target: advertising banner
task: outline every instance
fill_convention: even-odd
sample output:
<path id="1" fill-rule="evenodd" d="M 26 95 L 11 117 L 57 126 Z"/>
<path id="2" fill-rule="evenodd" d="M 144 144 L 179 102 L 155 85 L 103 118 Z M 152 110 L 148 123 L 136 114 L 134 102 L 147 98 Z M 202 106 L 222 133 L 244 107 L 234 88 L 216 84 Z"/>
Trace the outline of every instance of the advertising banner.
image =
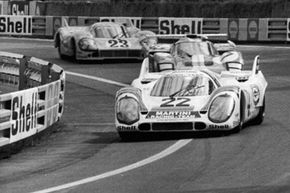
<path id="1" fill-rule="evenodd" d="M 229 19 L 228 22 L 228 31 L 229 39 L 234 40 L 238 40 L 239 34 L 239 20 L 237 19 Z"/>
<path id="2" fill-rule="evenodd" d="M 13 15 L 29 15 L 29 1 L 11 1 L 9 2 L 10 8 L 10 14 Z"/>
<path id="3" fill-rule="evenodd" d="M 10 143 L 23 139 L 36 133 L 37 123 L 37 107 L 38 89 L 36 88 L 32 88 L 30 89 L 17 92 L 10 94 L 12 95 L 11 106 L 11 124 Z"/>
<path id="4" fill-rule="evenodd" d="M 0 16 L 0 34 L 11 35 L 32 35 L 32 17 L 30 16 L 12 16 L 7 15 L 3 16 Z"/>
<path id="5" fill-rule="evenodd" d="M 141 24 L 142 18 L 140 17 L 100 17 L 100 21 L 103 22 L 114 22 L 122 24 L 126 26 L 131 25 L 129 24 L 133 24 L 136 27 L 140 29 L 141 28 Z M 129 21 L 131 23 L 128 23 L 128 19 Z"/>
<path id="6" fill-rule="evenodd" d="M 247 30 L 247 34 L 248 40 L 253 41 L 257 41 L 259 36 L 259 19 L 249 18 L 248 21 Z"/>
<path id="7" fill-rule="evenodd" d="M 159 34 L 201 34 L 202 32 L 202 23 L 203 19 L 201 18 L 172 18 L 160 17 L 159 20 Z"/>

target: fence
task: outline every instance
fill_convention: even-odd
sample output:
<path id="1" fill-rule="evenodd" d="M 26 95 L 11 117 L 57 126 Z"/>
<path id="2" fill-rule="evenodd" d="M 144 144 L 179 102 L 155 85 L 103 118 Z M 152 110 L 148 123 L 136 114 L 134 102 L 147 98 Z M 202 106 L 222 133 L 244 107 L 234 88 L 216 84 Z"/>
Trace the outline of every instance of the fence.
<path id="1" fill-rule="evenodd" d="M 0 79 L 1 85 L 6 85 L 19 91 L 10 92 L 6 92 L 0 95 L 0 147 L 16 142 L 33 135 L 47 128 L 59 120 L 63 113 L 65 78 L 65 74 L 61 68 L 54 64 L 32 57 L 28 57 L 21 55 L 4 52 L 0 52 Z"/>

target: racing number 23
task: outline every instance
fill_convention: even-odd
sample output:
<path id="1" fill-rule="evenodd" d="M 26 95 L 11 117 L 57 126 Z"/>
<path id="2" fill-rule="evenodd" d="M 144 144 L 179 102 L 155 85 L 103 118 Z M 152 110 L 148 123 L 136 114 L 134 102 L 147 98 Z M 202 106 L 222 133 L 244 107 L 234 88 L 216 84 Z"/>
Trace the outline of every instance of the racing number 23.
<path id="1" fill-rule="evenodd" d="M 163 101 L 165 102 L 161 104 L 160 107 L 175 107 L 173 106 L 179 107 L 183 107 L 190 106 L 188 102 L 191 100 L 188 98 L 166 98 L 161 101 Z"/>
<path id="2" fill-rule="evenodd" d="M 108 42 L 111 48 L 112 47 L 129 47 L 127 40 L 117 39 L 111 39 L 113 40 L 109 40 Z"/>

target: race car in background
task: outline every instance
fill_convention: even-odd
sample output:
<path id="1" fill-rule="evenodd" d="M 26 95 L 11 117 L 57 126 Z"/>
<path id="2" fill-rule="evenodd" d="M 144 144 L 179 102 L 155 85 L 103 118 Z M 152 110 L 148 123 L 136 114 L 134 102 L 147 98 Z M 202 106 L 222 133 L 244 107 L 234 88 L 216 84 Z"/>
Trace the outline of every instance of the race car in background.
<path id="1" fill-rule="evenodd" d="M 188 70 L 170 70 L 168 64 L 160 68 L 168 69 L 155 74 L 155 79 L 151 81 L 144 81 L 141 76 L 134 80 L 131 87 L 122 88 L 116 93 L 115 106 L 115 125 L 119 134 L 122 139 L 128 139 L 135 134 L 163 132 L 197 132 L 208 131 L 239 132 L 245 123 L 260 124 L 263 122 L 265 111 L 265 91 L 267 86 L 267 82 L 259 68 L 259 56 L 256 56 L 253 65 L 252 70 L 246 71 L 224 71 L 218 74 L 203 66 L 196 66 Z"/>
<path id="2" fill-rule="evenodd" d="M 174 44 L 169 44 L 159 43 L 152 45 L 146 49 L 146 55 L 148 58 L 147 62 L 149 62 L 148 66 L 158 66 L 157 63 L 164 63 L 164 61 L 174 64 L 175 69 L 183 69 L 186 67 L 189 69 L 194 66 L 205 66 L 209 69 L 216 72 L 220 72 L 226 70 L 241 70 L 244 63 L 242 55 L 236 48 L 235 44 L 227 39 L 227 34 L 199 34 L 197 35 L 160 35 L 150 36 L 151 38 L 154 37 L 163 40 L 175 40 Z M 153 69 L 153 71 L 158 69 Z"/>
<path id="3" fill-rule="evenodd" d="M 68 26 L 67 24 L 63 27 L 59 28 L 55 35 L 54 42 L 55 42 L 55 46 L 58 50 L 59 55 L 62 60 L 66 56 L 71 57 L 76 60 L 90 60 L 111 59 L 122 58 L 143 59 L 142 47 L 139 41 L 144 41 L 144 37 L 147 35 L 154 35 L 154 33 L 150 31 L 143 31 L 133 26 L 132 22 L 128 19 L 126 26 L 122 24 L 110 22 L 98 22 L 93 24 L 89 26 Z"/>

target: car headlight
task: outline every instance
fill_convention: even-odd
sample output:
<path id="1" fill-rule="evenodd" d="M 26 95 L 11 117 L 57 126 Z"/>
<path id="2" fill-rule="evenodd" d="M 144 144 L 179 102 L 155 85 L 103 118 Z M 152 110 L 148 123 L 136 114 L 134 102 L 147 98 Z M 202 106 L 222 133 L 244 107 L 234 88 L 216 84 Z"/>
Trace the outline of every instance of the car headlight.
<path id="1" fill-rule="evenodd" d="M 219 123 L 227 121 L 231 116 L 233 112 L 235 106 L 235 102 L 233 97 L 231 95 L 227 94 L 223 94 L 218 96 L 213 100 L 209 109 L 209 111 L 208 115 L 210 120 L 215 123 Z"/>
<path id="2" fill-rule="evenodd" d="M 136 99 L 126 96 L 125 97 L 119 100 L 116 108 L 117 118 L 120 123 L 124 123 L 129 125 L 134 123 L 139 120 L 139 104 Z"/>
<path id="3" fill-rule="evenodd" d="M 80 49 L 85 51 L 96 50 L 97 48 L 97 47 L 94 40 L 89 38 L 84 38 L 82 39 L 78 42 L 79 46 Z"/>

